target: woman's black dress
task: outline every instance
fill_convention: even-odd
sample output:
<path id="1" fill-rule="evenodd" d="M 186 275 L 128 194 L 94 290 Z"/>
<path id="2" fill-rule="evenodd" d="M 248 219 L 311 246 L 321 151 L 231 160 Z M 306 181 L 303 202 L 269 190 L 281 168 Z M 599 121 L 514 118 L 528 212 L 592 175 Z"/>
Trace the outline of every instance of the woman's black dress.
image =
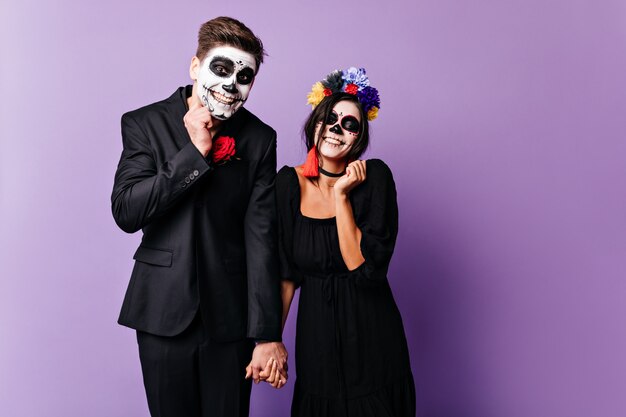
<path id="1" fill-rule="evenodd" d="M 362 233 L 361 249 L 366 262 L 353 271 L 348 271 L 341 256 L 335 218 L 319 219 L 305 217 L 300 210 L 300 190 L 298 178 L 294 168 L 284 166 L 278 173 L 276 183 L 282 278 L 294 281 L 300 288 L 300 294 L 296 333 L 296 369 L 297 377 L 292 405 L 292 417 L 413 417 L 415 413 L 415 392 L 404 331 L 400 315 L 392 295 L 386 276 L 396 239 L 398 218 L 395 186 L 389 169 L 381 160 L 367 160 L 367 180 L 351 191 L 350 197 L 356 222 Z"/>

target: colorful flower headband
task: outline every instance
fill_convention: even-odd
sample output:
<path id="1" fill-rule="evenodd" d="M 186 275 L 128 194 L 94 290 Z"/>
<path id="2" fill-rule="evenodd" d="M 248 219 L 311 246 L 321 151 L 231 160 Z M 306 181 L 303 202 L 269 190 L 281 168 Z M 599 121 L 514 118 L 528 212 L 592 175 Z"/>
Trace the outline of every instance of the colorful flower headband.
<path id="1" fill-rule="evenodd" d="M 307 103 L 312 105 L 313 109 L 327 96 L 340 92 L 345 92 L 349 94 L 356 95 L 369 121 L 373 121 L 377 118 L 380 105 L 380 100 L 377 89 L 370 86 L 370 82 L 363 67 L 359 69 L 351 67 L 344 71 L 336 70 L 331 73 L 323 80 L 314 84 L 311 91 L 307 96 Z"/>

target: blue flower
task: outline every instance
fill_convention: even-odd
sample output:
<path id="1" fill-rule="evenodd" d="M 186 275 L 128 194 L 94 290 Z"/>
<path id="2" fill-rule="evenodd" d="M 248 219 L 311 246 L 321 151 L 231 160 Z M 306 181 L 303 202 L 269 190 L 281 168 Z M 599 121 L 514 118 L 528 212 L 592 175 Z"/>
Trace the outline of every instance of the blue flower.
<path id="1" fill-rule="evenodd" d="M 368 77 L 366 76 L 366 72 L 364 68 L 359 68 L 351 67 L 342 72 L 343 77 L 344 81 L 344 87 L 347 85 L 352 83 L 357 85 L 359 90 L 360 91 L 369 86 L 370 84 Z"/>

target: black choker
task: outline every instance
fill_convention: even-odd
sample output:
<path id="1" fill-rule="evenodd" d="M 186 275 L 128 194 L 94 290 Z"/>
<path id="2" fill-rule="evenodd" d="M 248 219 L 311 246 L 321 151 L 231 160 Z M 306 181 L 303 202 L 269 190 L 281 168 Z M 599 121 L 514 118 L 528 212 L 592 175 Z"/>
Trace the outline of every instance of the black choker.
<path id="1" fill-rule="evenodd" d="M 345 173 L 345 171 L 344 171 L 340 173 L 332 173 L 325 170 L 321 167 L 319 167 L 319 173 L 320 173 L 328 177 L 335 178 L 337 178 L 343 176 Z"/>

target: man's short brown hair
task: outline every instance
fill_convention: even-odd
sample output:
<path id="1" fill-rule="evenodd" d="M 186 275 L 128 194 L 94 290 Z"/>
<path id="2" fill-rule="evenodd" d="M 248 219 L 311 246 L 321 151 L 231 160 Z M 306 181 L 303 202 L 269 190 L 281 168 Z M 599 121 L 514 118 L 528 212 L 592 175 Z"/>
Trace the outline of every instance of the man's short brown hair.
<path id="1" fill-rule="evenodd" d="M 222 16 L 208 21 L 201 26 L 198 35 L 198 45 L 196 53 L 196 57 L 203 61 L 210 49 L 220 46 L 230 46 L 235 47 L 249 53 L 254 56 L 257 66 L 257 73 L 263 60 L 265 53 L 262 42 L 249 28 L 239 21 L 233 18 Z"/>

